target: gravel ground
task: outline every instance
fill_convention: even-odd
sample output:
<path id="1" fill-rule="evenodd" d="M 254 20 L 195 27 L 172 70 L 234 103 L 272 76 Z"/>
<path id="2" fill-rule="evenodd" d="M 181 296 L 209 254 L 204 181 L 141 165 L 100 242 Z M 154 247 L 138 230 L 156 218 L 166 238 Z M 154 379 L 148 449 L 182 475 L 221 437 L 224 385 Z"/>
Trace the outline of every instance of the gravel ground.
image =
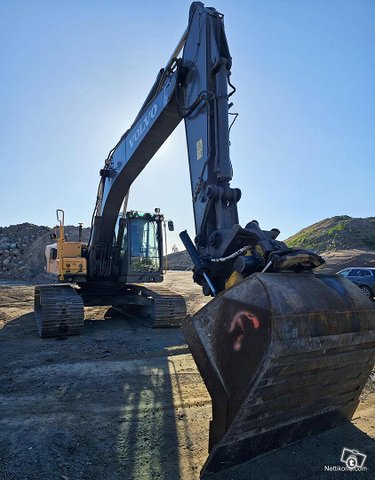
<path id="1" fill-rule="evenodd" d="M 210 399 L 179 329 L 152 330 L 118 317 L 106 318 L 106 308 L 87 308 L 84 332 L 80 337 L 70 337 L 65 340 L 39 339 L 32 314 L 32 285 L 0 284 L 0 441 L 0 480 L 96 480 L 101 479 L 118 480 L 198 480 L 200 469 L 207 456 L 208 428 L 211 412 Z M 375 395 L 374 382 L 370 378 L 363 395 L 353 423 L 261 457 L 239 467 L 211 476 L 212 480 L 244 480 L 354 478 L 374 478 L 375 464 Z M 189 313 L 193 313 L 207 301 L 192 282 L 190 272 L 171 272 L 167 277 L 166 286 L 186 295 Z M 367 472 L 325 472 L 324 465 L 340 465 L 339 457 L 343 446 L 367 453 Z"/>

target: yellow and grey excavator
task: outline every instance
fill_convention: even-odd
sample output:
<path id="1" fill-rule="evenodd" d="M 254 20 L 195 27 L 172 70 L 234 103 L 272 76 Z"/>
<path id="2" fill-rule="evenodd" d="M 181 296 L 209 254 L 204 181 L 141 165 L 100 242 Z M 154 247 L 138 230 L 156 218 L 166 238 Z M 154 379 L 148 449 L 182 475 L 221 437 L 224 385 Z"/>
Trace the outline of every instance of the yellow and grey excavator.
<path id="1" fill-rule="evenodd" d="M 184 298 L 161 285 L 165 274 L 166 226 L 170 230 L 174 229 L 172 220 L 166 221 L 159 208 L 155 208 L 154 214 L 135 211 L 128 211 L 124 208 L 118 218 L 116 226 L 116 239 L 110 259 L 105 262 L 100 262 L 100 268 L 108 268 L 95 276 L 88 266 L 91 250 L 91 243 L 86 244 L 82 242 L 82 223 L 79 227 L 78 241 L 67 241 L 64 226 L 64 210 L 57 210 L 58 234 L 53 233 L 49 236 L 57 242 L 46 247 L 45 251 L 47 267 L 46 271 L 58 280 L 57 284 L 35 286 L 35 317 L 38 330 L 42 338 L 81 334 L 84 322 L 84 306 L 110 306 L 122 313 L 133 315 L 142 311 L 142 323 L 152 327 L 164 327 L 181 326 L 181 321 L 186 315 L 186 306 Z M 153 283 L 152 289 L 145 287 L 144 283 Z"/>
<path id="2" fill-rule="evenodd" d="M 194 1 L 190 9 L 188 26 L 165 68 L 160 71 L 152 88 L 132 125 L 110 152 L 102 170 L 90 239 L 87 246 L 65 243 L 61 233 L 59 244 L 48 249 L 48 262 L 59 261 L 56 272 L 63 284 L 36 287 L 36 315 L 41 335 L 77 333 L 82 328 L 84 304 L 96 304 L 103 295 L 106 302 L 122 308 L 131 305 L 151 310 L 152 325 L 168 324 L 168 314 L 179 322 L 184 315 L 183 301 L 176 296 L 139 285 L 143 283 L 160 281 L 161 218 L 159 212 L 138 218 L 135 211 L 119 216 L 121 205 L 131 186 L 158 149 L 183 119 L 185 124 L 196 235 L 193 242 L 185 230 L 180 236 L 194 263 L 194 281 L 202 286 L 203 294 L 215 297 L 196 314 L 183 320 L 182 327 L 191 351 L 212 399 L 213 417 L 210 425 L 209 456 L 201 473 L 215 472 L 307 436 L 338 425 L 350 419 L 355 411 L 360 394 L 373 366 L 375 347 L 375 308 L 357 286 L 344 278 L 318 269 L 325 261 L 313 251 L 288 248 L 286 244 L 277 240 L 279 229 L 264 231 L 254 219 L 241 228 L 238 219 L 237 204 L 241 197 L 241 190 L 231 187 L 232 169 L 229 153 L 229 138 L 232 97 L 235 91 L 231 81 L 231 58 L 224 29 L 223 14 Z M 157 320 L 158 300 L 162 306 L 163 322 Z"/>

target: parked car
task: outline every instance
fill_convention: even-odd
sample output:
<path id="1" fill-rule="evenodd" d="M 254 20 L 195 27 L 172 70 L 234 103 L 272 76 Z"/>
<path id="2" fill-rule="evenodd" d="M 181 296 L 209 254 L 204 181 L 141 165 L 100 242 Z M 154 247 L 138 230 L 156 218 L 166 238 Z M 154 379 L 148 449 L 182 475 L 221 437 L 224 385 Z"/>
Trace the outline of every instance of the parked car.
<path id="1" fill-rule="evenodd" d="M 359 286 L 366 295 L 370 299 L 374 300 L 375 292 L 375 267 L 351 267 L 342 270 L 337 273 L 341 275 L 350 280 Z"/>

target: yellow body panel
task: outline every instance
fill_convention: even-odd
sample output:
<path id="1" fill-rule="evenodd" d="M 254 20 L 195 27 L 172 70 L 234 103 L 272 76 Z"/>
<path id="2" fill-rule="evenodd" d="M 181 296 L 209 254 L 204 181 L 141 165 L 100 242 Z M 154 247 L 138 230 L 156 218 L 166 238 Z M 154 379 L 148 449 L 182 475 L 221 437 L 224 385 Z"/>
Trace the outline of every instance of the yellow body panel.
<path id="1" fill-rule="evenodd" d="M 87 272 L 87 265 L 86 258 L 81 257 L 77 257 L 71 258 L 67 257 L 62 259 L 62 270 L 63 274 L 86 274 Z"/>
<path id="2" fill-rule="evenodd" d="M 82 251 L 82 243 L 80 242 L 61 242 L 58 246 L 58 257 L 66 258 L 67 257 L 71 258 L 74 257 L 81 257 Z"/>
<path id="3" fill-rule="evenodd" d="M 82 244 L 79 242 L 59 242 L 48 246 L 47 245 L 45 252 L 47 263 L 47 272 L 58 276 L 73 275 L 87 275 L 87 259 L 81 256 L 82 252 Z"/>

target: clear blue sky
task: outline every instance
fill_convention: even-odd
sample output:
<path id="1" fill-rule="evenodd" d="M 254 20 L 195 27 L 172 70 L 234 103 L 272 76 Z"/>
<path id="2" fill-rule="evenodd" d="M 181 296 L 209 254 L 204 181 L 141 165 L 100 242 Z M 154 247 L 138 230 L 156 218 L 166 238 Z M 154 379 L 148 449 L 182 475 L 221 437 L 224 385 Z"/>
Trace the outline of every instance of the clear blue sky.
<path id="1" fill-rule="evenodd" d="M 241 224 L 256 217 L 264 228 L 279 227 L 284 239 L 301 228 L 326 217 L 342 214 L 365 217 L 374 215 L 375 197 L 374 177 L 375 169 L 375 2 L 371 0 L 265 0 L 235 1 L 217 0 L 211 4 L 225 15 L 226 31 L 233 60 L 232 80 L 236 86 L 235 109 L 240 114 L 231 134 L 231 157 L 235 173 L 232 186 L 242 188 L 243 194 L 239 207 Z M 89 222 L 94 204 L 100 169 L 109 150 L 129 126 L 148 92 L 159 69 L 165 64 L 186 26 L 190 1 L 66 0 L 2 0 L 0 4 L 0 160 L 1 164 L 0 225 L 28 222 L 50 225 L 55 223 L 55 208 L 65 208 L 67 223 Z M 175 223 L 176 231 L 170 242 L 177 241 L 177 232 L 187 228 L 194 237 L 184 130 L 182 124 L 160 150 L 131 190 L 129 208 L 148 211 L 158 205 Z"/>

